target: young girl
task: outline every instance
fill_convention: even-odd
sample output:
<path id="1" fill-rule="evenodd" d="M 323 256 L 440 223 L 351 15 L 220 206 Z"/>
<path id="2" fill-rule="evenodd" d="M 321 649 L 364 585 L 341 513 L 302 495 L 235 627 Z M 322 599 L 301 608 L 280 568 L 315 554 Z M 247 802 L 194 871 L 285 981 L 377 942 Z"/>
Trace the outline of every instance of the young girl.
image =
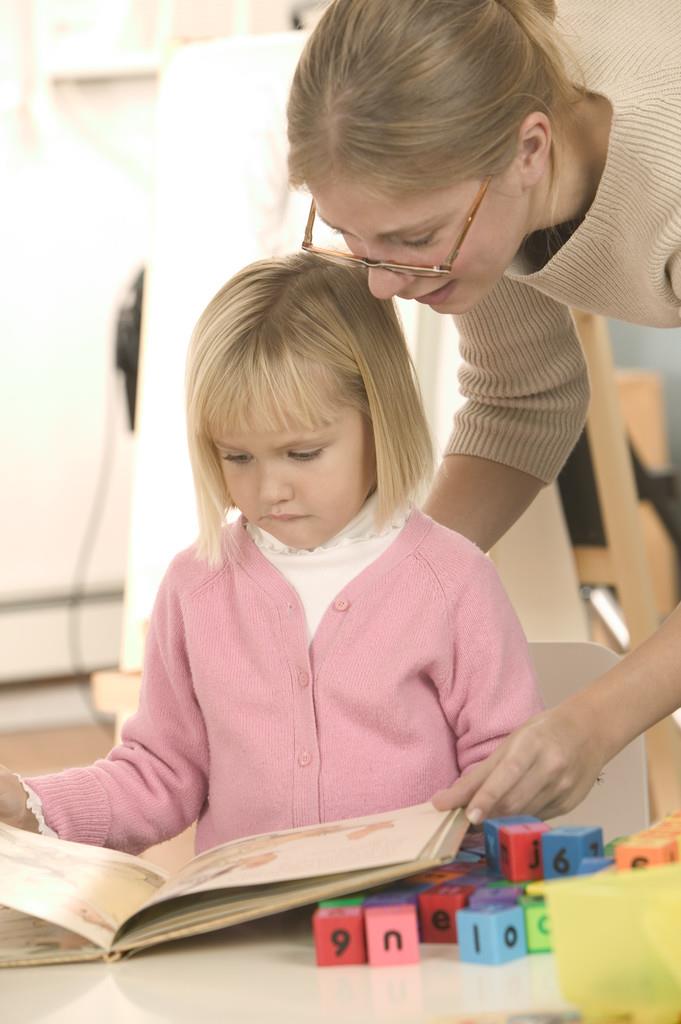
<path id="1" fill-rule="evenodd" d="M 540 708 L 525 639 L 492 565 L 476 546 L 420 513 L 414 504 L 432 469 L 430 440 L 410 360 L 393 306 L 370 296 L 363 273 L 303 256 L 257 262 L 236 275 L 210 302 L 195 330 L 187 363 L 188 438 L 197 494 L 200 532 L 197 544 L 175 557 L 162 583 L 149 627 L 139 712 L 125 725 L 121 744 L 94 765 L 21 781 L 8 771 L 0 780 L 0 817 L 21 827 L 54 831 L 60 837 L 136 853 L 183 830 L 197 818 L 196 852 L 241 836 L 368 814 L 421 802 L 491 752 L 498 740 Z M 241 517 L 227 526 L 224 511 L 238 508 Z"/>

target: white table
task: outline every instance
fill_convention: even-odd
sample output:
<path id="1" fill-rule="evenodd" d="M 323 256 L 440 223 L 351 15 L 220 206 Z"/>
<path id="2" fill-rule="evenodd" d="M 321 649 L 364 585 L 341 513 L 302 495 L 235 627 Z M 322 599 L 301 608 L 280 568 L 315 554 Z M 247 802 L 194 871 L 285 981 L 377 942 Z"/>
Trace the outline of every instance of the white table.
<path id="1" fill-rule="evenodd" d="M 443 1024 L 458 1013 L 570 1008 L 560 995 L 552 955 L 534 954 L 500 967 L 459 964 L 457 946 L 421 944 L 421 963 L 404 967 L 315 967 L 309 908 L 280 917 L 250 923 L 210 935 L 162 946 L 114 964 L 92 963 L 0 970 L 0 1019 L 3 1024 L 156 1024 L 172 1022 L 254 1024 L 288 1021 L 314 1024 L 343 1022 L 398 1021 L 402 1024 Z"/>

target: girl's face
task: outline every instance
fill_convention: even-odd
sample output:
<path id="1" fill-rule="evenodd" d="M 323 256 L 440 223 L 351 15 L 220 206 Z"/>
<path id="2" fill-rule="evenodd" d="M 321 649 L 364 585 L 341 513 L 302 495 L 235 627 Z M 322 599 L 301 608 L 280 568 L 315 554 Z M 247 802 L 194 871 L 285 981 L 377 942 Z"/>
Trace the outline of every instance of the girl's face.
<path id="1" fill-rule="evenodd" d="M 372 431 L 364 416 L 357 410 L 343 405 L 334 413 L 328 425 L 312 431 L 294 426 L 285 431 L 248 431 L 225 434 L 216 440 L 216 448 L 221 459 L 224 479 L 232 500 L 248 520 L 288 546 L 310 550 L 328 541 L 357 515 L 376 482 L 375 456 Z"/>
<path id="2" fill-rule="evenodd" d="M 318 217 L 337 230 L 353 253 L 375 259 L 418 266 L 439 265 L 446 260 L 460 234 L 481 182 L 471 181 L 398 201 L 392 198 L 379 198 L 354 184 L 339 182 L 313 189 Z M 468 311 L 484 297 L 501 277 L 522 244 L 532 217 L 531 194 L 516 174 L 511 172 L 493 178 L 447 279 L 422 278 L 380 269 L 368 269 L 368 285 L 373 295 L 381 299 L 396 297 L 415 300 L 430 305 L 436 312 L 460 314 Z"/>

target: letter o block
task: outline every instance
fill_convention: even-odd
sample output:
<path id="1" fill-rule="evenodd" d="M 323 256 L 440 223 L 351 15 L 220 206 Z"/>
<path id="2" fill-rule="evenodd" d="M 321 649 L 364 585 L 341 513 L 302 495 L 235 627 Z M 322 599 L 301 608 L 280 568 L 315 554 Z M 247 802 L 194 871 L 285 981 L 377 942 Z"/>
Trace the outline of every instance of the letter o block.
<path id="1" fill-rule="evenodd" d="M 337 907 L 317 908 L 313 915 L 313 931 L 317 966 L 330 966 L 366 963 L 367 959 L 365 939 L 364 914 L 361 906 L 343 906 Z"/>
<path id="2" fill-rule="evenodd" d="M 369 907 L 364 912 L 367 947 L 369 963 L 373 966 L 382 966 L 417 963 L 420 959 L 417 915 L 415 905 L 392 905 Z"/>
<path id="3" fill-rule="evenodd" d="M 464 962 L 492 964 L 499 964 L 525 956 L 527 949 L 524 913 L 521 907 L 506 908 L 484 908 L 476 911 L 465 909 L 457 912 L 457 928 L 459 939 L 460 960 Z"/>

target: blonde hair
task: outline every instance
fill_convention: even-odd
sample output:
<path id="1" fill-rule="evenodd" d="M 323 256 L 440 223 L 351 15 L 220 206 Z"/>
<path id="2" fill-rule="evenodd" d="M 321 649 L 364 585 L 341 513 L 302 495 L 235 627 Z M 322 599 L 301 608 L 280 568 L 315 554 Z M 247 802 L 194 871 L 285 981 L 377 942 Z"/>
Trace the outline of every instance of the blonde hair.
<path id="1" fill-rule="evenodd" d="M 239 272 L 216 294 L 198 320 L 189 349 L 186 382 L 188 444 L 197 495 L 199 526 L 198 553 L 210 562 L 219 562 L 225 510 L 234 507 L 223 476 L 215 441 L 231 430 L 288 430 L 294 425 L 313 430 L 328 422 L 345 405 L 357 409 L 371 424 L 375 451 L 379 523 L 385 522 L 397 509 L 414 500 L 433 472 L 432 444 L 413 367 L 393 303 L 375 299 L 367 289 L 366 274 L 361 268 L 335 266 L 306 253 L 282 258 L 257 261 Z"/>
<path id="2" fill-rule="evenodd" d="M 552 23 L 555 16 L 555 0 L 334 0 L 310 37 L 298 62 L 288 103 L 289 171 L 292 185 L 321 185 L 338 179 L 357 182 L 381 195 L 408 195 L 502 172 L 512 162 L 517 150 L 518 130 L 526 115 L 539 109 L 552 119 L 552 167 L 562 126 L 584 91 L 574 59 Z"/>

